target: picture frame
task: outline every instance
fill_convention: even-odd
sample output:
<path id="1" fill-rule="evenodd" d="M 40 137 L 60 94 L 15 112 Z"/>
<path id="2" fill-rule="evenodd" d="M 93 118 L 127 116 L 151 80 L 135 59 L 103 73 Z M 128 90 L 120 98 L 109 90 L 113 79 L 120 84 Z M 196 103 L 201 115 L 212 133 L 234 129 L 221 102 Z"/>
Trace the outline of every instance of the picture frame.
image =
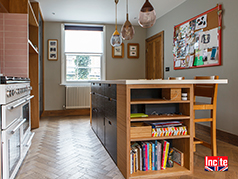
<path id="1" fill-rule="evenodd" d="M 127 57 L 130 58 L 139 58 L 139 43 L 128 43 L 127 46 Z"/>
<path id="2" fill-rule="evenodd" d="M 53 61 L 57 61 L 58 59 L 58 40 L 56 39 L 48 39 L 48 60 Z"/>
<path id="3" fill-rule="evenodd" d="M 124 44 L 123 42 L 120 46 L 116 47 L 112 47 L 112 58 L 124 58 Z"/>

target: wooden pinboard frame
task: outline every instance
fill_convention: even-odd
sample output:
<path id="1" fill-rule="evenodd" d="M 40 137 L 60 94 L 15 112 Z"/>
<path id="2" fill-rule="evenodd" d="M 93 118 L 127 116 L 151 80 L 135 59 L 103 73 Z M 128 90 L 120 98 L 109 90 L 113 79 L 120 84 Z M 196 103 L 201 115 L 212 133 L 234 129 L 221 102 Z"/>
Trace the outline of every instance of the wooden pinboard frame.
<path id="1" fill-rule="evenodd" d="M 222 32 L 221 34 L 222 28 L 222 5 L 218 4 L 217 6 L 209 10 L 178 25 L 174 26 L 173 49 L 173 54 L 174 70 L 183 69 L 203 67 L 216 66 L 221 65 L 222 55 L 221 57 L 222 46 L 221 39 Z"/>
<path id="2" fill-rule="evenodd" d="M 120 46 L 116 47 L 113 47 L 112 45 L 112 58 L 124 58 L 124 44 L 123 42 Z"/>

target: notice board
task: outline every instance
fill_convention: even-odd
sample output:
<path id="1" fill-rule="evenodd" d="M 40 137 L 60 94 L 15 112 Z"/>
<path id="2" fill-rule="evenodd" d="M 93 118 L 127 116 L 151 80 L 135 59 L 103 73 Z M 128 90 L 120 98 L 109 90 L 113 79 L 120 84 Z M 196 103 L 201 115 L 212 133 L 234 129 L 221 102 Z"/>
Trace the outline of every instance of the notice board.
<path id="1" fill-rule="evenodd" d="M 174 27 L 173 48 L 173 52 L 174 70 L 183 69 L 203 67 L 216 66 L 221 65 L 221 41 L 222 19 L 222 5 L 218 4 L 217 6 L 205 12 L 182 23 L 175 26 Z"/>

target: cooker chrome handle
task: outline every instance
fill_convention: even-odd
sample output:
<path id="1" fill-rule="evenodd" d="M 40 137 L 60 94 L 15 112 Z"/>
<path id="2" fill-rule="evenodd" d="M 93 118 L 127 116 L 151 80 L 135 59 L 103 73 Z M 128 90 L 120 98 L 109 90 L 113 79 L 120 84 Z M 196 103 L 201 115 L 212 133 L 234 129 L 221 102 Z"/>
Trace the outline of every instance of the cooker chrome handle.
<path id="1" fill-rule="evenodd" d="M 33 95 L 29 97 L 25 100 L 27 101 L 33 98 L 35 96 Z"/>
<path id="2" fill-rule="evenodd" d="M 35 135 L 35 131 L 34 133 L 33 131 L 28 141 L 24 146 L 26 147 L 30 146 L 31 141 L 34 135 Z"/>
<path id="3" fill-rule="evenodd" d="M 15 105 L 11 106 L 8 107 L 8 110 L 11 110 L 21 105 L 27 101 L 25 100 L 22 101 Z"/>
<path id="4" fill-rule="evenodd" d="M 26 118 L 22 120 L 11 132 L 13 134 L 17 131 L 20 126 L 26 121 Z"/>

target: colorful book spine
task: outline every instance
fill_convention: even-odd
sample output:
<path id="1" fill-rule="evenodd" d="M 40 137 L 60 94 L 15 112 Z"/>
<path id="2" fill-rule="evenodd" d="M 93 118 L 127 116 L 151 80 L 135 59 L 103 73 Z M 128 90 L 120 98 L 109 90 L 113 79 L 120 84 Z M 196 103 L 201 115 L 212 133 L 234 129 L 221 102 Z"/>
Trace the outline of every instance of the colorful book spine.
<path id="1" fill-rule="evenodd" d="M 149 153 L 150 146 L 149 148 L 149 142 L 146 142 L 147 146 L 147 171 L 150 170 L 150 156 L 149 158 L 150 154 L 149 156 L 150 151 Z"/>
<path id="2" fill-rule="evenodd" d="M 142 171 L 142 150 L 140 145 L 137 146 L 138 152 L 138 170 Z"/>
<path id="3" fill-rule="evenodd" d="M 144 147 L 143 150 L 144 154 L 143 158 L 144 162 L 144 170 L 142 171 L 147 171 L 148 170 L 148 166 L 147 153 L 147 144 L 145 143 L 143 143 Z"/>
<path id="4" fill-rule="evenodd" d="M 162 149 L 162 145 L 159 141 L 157 144 L 157 170 L 161 170 L 161 161 Z"/>
<path id="5" fill-rule="evenodd" d="M 153 143 L 151 143 L 152 149 L 151 155 L 152 157 L 151 156 L 152 160 L 152 170 L 155 170 L 155 144 Z"/>
<path id="6" fill-rule="evenodd" d="M 152 170 L 152 145 L 149 141 L 149 165 L 150 163 L 149 167 L 150 165 L 149 170 Z"/>
<path id="7" fill-rule="evenodd" d="M 155 169 L 156 171 L 158 167 L 156 166 L 158 165 L 157 162 L 157 152 L 158 148 L 157 150 L 157 145 L 158 143 L 156 139 L 154 142 L 155 149 L 154 152 L 155 156 L 154 167 L 155 165 Z"/>
<path id="8" fill-rule="evenodd" d="M 161 168 L 162 170 L 166 169 L 167 160 L 168 156 L 169 148 L 170 143 L 165 140 L 163 142 L 163 154 Z"/>
<path id="9" fill-rule="evenodd" d="M 130 150 L 130 172 L 132 175 L 132 150 Z"/>

